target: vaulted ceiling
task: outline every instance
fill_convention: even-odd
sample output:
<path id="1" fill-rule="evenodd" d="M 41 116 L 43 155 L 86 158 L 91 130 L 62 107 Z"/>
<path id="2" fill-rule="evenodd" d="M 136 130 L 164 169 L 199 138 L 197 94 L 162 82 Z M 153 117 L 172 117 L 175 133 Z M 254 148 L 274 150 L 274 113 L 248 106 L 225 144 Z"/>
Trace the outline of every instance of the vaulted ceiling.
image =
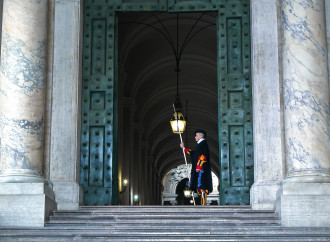
<path id="1" fill-rule="evenodd" d="M 144 133 L 143 137 L 149 145 L 149 154 L 152 158 L 154 164 L 161 178 L 171 169 L 185 162 L 179 145 L 180 141 L 179 135 L 172 133 L 169 122 L 173 112 L 172 106 L 177 89 L 175 66 L 176 68 L 175 56 L 171 47 L 164 35 L 168 31 L 176 48 L 177 30 L 177 13 L 119 13 L 119 77 L 120 99 L 130 98 L 133 102 L 135 107 L 133 115 L 134 122 L 139 123 Z M 198 127 L 206 130 L 211 155 L 212 167 L 215 173 L 219 175 L 218 108 L 217 65 L 217 46 L 216 13 L 209 12 L 202 15 L 198 13 L 180 13 L 178 17 L 179 49 L 193 25 L 197 23 L 192 32 L 196 33 L 185 48 L 181 58 L 179 77 L 179 91 L 183 108 L 183 113 L 187 120 L 187 127 L 183 137 L 187 147 L 195 148 L 194 132 Z"/>

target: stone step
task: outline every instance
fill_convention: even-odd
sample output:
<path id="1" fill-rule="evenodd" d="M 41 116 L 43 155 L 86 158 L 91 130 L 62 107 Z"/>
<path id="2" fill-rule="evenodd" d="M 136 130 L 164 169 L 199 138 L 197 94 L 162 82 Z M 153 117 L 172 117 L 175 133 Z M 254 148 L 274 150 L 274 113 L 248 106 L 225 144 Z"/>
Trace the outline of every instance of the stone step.
<path id="1" fill-rule="evenodd" d="M 50 217 L 50 221 L 59 220 L 72 220 L 76 219 L 79 220 L 83 219 L 100 220 L 113 220 L 117 221 L 122 220 L 120 221 L 127 220 L 205 220 L 214 221 L 230 219 L 230 220 L 235 219 L 250 220 L 248 219 L 257 220 L 276 220 L 279 218 L 272 214 L 266 215 L 268 216 L 262 215 L 219 215 L 203 214 L 199 215 L 191 214 L 155 214 L 125 215 L 118 214 L 114 215 L 104 215 L 100 214 L 96 215 L 83 215 L 79 214 L 75 215 L 76 214 L 64 215 L 63 214 L 59 216 L 57 215 Z"/>
<path id="2" fill-rule="evenodd" d="M 135 226 L 138 224 L 148 226 L 158 226 L 162 225 L 168 227 L 169 230 L 174 226 L 183 226 L 187 225 L 194 226 L 196 225 L 196 221 L 186 222 L 175 221 L 163 222 L 158 222 L 148 221 L 147 223 L 143 221 L 139 223 L 129 222 L 121 222 L 119 221 L 115 223 L 111 222 L 106 222 L 76 221 L 55 221 L 50 223 L 47 223 L 46 227 L 62 225 L 63 226 L 74 226 L 72 227 L 81 226 L 87 226 L 85 227 L 98 226 L 110 227 L 119 226 Z M 234 221 L 230 221 L 210 222 L 203 223 L 210 226 L 247 226 L 252 225 L 257 226 L 255 225 L 261 226 L 272 225 L 276 226 L 279 225 L 279 222 L 273 221 L 264 221 L 262 222 L 253 220 L 244 222 L 238 220 Z"/>
<path id="3" fill-rule="evenodd" d="M 119 217 L 125 218 L 129 217 L 133 219 L 141 219 L 150 217 L 157 218 L 157 216 L 161 217 L 165 219 L 177 216 L 178 217 L 195 217 L 197 216 L 201 218 L 208 217 L 206 218 L 215 217 L 221 217 L 225 218 L 230 217 L 239 217 L 243 219 L 249 217 L 254 218 L 258 218 L 262 217 L 267 218 L 276 219 L 277 217 L 273 211 L 266 210 L 264 211 L 258 211 L 246 208 L 240 208 L 230 209 L 223 207 L 214 207 L 210 208 L 204 207 L 199 206 L 199 208 L 190 206 L 181 208 L 177 208 L 170 206 L 166 207 L 166 208 L 158 206 L 159 207 L 134 207 L 130 206 L 124 207 L 119 206 L 119 207 L 92 208 L 88 208 L 84 207 L 81 209 L 74 211 L 55 211 L 53 217 L 67 217 L 72 216 L 79 217 L 92 216 L 94 217 L 103 216 L 104 218 L 109 217 L 109 218 L 121 216 Z"/>
<path id="4" fill-rule="evenodd" d="M 165 211 L 163 212 L 170 211 L 174 212 L 193 211 L 207 211 L 205 210 L 214 211 L 219 211 L 217 210 L 226 211 L 235 211 L 239 210 L 248 211 L 254 211 L 256 210 L 252 210 L 250 205 L 246 205 L 226 206 L 221 205 L 217 206 L 182 206 L 124 206 L 121 205 L 117 206 L 80 206 L 78 211 L 113 211 L 121 211 L 125 212 L 128 211 L 132 212 L 151 211 L 160 212 Z M 269 212 L 269 209 L 264 211 Z"/>
<path id="5" fill-rule="evenodd" d="M 0 241 L 70 241 L 74 240 L 83 241 L 123 241 L 127 242 L 136 241 L 248 241 L 330 241 L 330 228 L 289 228 L 280 226 L 280 222 L 274 211 L 253 211 L 250 206 L 207 206 L 203 207 L 199 206 L 112 206 L 100 207 L 82 206 L 76 211 L 56 211 L 44 228 L 4 228 L 0 229 Z"/>
<path id="6" fill-rule="evenodd" d="M 247 225 L 258 225 L 262 226 L 271 224 L 275 225 L 279 225 L 279 221 L 273 210 L 258 211 L 252 210 L 250 206 L 175 206 L 118 206 L 94 207 L 84 206 L 76 211 L 55 211 L 47 226 L 58 225 L 74 226 L 78 225 L 83 226 L 111 226 L 115 224 L 118 226 L 145 224 L 156 226 L 160 224 L 164 226 L 182 226 L 186 224 L 194 225 L 197 219 L 199 224 L 204 224 L 222 226 L 237 226 L 242 224 Z"/>
<path id="7" fill-rule="evenodd" d="M 146 214 L 144 215 L 151 214 L 174 214 L 183 213 L 188 215 L 189 214 L 196 214 L 200 215 L 207 214 L 211 214 L 216 216 L 219 215 L 251 215 L 249 214 L 265 215 L 265 216 L 274 214 L 274 211 L 270 211 L 266 210 L 267 211 L 245 210 L 234 210 L 236 211 L 228 210 L 193 210 L 179 211 L 165 210 L 161 211 L 157 210 L 143 210 L 137 211 L 133 210 L 126 209 L 128 210 L 88 210 L 66 211 L 55 211 L 54 214 L 55 215 L 59 216 L 64 215 L 73 215 L 77 216 L 82 215 L 99 215 L 97 214 L 106 215 L 114 215 L 121 214 L 119 215 L 130 214 Z"/>
<path id="8" fill-rule="evenodd" d="M 199 224 L 222 226 L 257 225 L 262 226 L 271 224 L 275 225 L 279 225 L 278 218 L 273 211 L 253 211 L 250 206 L 232 206 L 228 207 L 224 206 L 182 206 L 178 207 L 168 206 L 119 206 L 91 207 L 85 206 L 76 211 L 56 211 L 46 226 L 64 225 L 69 226 L 110 226 L 114 225 L 119 226 L 124 226 L 126 225 L 135 226 L 139 224 L 147 224 L 150 226 L 155 226 L 160 225 L 168 227 L 175 226 L 183 226 L 187 224 L 193 226 L 195 225 L 197 220 Z"/>
<path id="9" fill-rule="evenodd" d="M 61 232 L 69 234 L 119 234 L 149 234 L 147 235 L 156 234 L 186 234 L 190 233 L 199 234 L 211 234 L 230 235 L 234 234 L 239 235 L 239 234 L 254 235 L 287 235 L 294 236 L 309 235 L 318 237 L 319 236 L 330 236 L 330 228 L 313 228 L 299 227 L 267 226 L 261 227 L 257 226 L 225 227 L 218 227 L 210 228 L 210 226 L 202 226 L 197 228 L 190 226 L 186 226 L 174 227 L 170 230 L 161 226 L 154 227 L 150 226 L 143 226 L 111 227 L 92 227 L 87 230 L 83 227 L 77 227 L 73 228 L 64 226 L 66 227 L 56 227 L 34 228 L 22 228 L 15 230 L 8 228 L 0 228 L 1 235 L 24 235 L 28 233 L 33 234 L 58 234 Z"/>
<path id="10" fill-rule="evenodd" d="M 81 241 L 126 241 L 124 242 L 134 241 L 201 241 L 272 241 L 329 241 L 330 236 L 306 235 L 307 234 L 297 235 L 292 235 L 288 234 L 282 235 L 276 234 L 278 235 L 252 235 L 244 234 L 240 235 L 236 234 L 225 235 L 197 234 L 199 233 L 183 234 L 123 234 L 119 235 L 109 234 L 73 234 L 51 233 L 50 230 L 48 234 L 40 234 L 18 235 L 6 236 L 0 235 L 7 240 L 4 241 L 70 241 L 74 240 Z"/>

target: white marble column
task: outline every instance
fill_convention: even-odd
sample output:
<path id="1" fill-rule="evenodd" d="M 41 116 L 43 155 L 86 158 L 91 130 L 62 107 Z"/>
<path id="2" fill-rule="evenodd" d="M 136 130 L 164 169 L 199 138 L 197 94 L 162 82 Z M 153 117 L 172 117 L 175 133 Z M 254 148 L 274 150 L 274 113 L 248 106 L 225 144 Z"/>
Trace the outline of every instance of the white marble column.
<path id="1" fill-rule="evenodd" d="M 46 81 L 45 67 L 46 65 L 46 51 L 47 1 L 22 1 L 14 0 L 4 2 L 3 17 L 2 42 L 1 49 L 2 54 L 1 59 L 1 68 L 0 72 L 1 78 L 0 107 L 1 139 L 0 180 L 6 179 L 9 180 L 14 179 L 19 181 L 28 177 L 41 178 L 43 158 L 43 121 L 45 108 L 44 95 L 44 89 Z"/>
<path id="2" fill-rule="evenodd" d="M 254 183 L 251 189 L 250 203 L 253 209 L 268 209 L 272 210 L 275 209 L 276 197 L 283 175 L 283 149 L 284 145 L 282 125 L 283 121 L 281 111 L 281 92 L 279 52 L 278 13 L 278 0 L 251 0 L 251 9 L 252 64 L 253 88 L 253 117 L 254 123 L 253 128 L 254 144 Z"/>
<path id="3" fill-rule="evenodd" d="M 46 183 L 42 175 L 43 157 L 43 130 L 45 106 L 46 64 L 47 32 L 47 0 L 5 0 L 3 7 L 2 41 L 1 46 L 0 89 L 0 179 L 0 225 L 18 225 L 43 226 L 45 217 L 48 210 L 53 208 L 54 195 Z M 4 215 L 6 219 L 1 218 Z"/>
<path id="4" fill-rule="evenodd" d="M 292 0 L 285 0 L 282 7 L 283 39 L 283 69 L 284 91 L 284 110 L 285 124 L 287 171 L 287 177 L 299 177 L 304 180 L 309 176 L 315 179 L 323 181 L 323 178 L 329 181 L 330 175 L 330 159 L 329 106 L 328 64 L 326 39 L 325 16 L 324 1 L 318 0 L 309 1 L 305 0 L 294 1 Z"/>
<path id="5" fill-rule="evenodd" d="M 328 61 L 327 54 L 325 18 L 325 0 L 282 0 L 282 35 L 283 47 L 282 51 L 283 63 L 284 103 L 285 136 L 286 146 L 286 178 L 283 182 L 281 200 L 281 216 L 283 225 L 290 226 L 330 226 L 330 220 L 330 158 L 329 105 Z"/>
<path id="6" fill-rule="evenodd" d="M 330 57 L 330 1 L 325 1 L 326 15 L 326 19 L 327 39 L 328 55 L 328 73 L 330 69 L 330 61 L 329 63 Z M 330 86 L 330 75 L 328 75 L 329 77 L 329 88 Z"/>
<path id="7" fill-rule="evenodd" d="M 2 28 L 2 23 L 3 9 L 3 1 L 5 0 L 0 0 L 0 44 L 1 46 L 1 42 Z M 1 51 L 0 53 L 0 58 L 1 56 Z"/>

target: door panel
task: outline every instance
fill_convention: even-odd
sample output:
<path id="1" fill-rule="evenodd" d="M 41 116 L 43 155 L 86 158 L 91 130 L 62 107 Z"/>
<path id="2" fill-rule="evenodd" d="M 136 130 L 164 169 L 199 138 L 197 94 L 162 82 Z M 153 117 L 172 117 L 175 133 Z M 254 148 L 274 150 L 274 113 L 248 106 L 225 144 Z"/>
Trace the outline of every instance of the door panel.
<path id="1" fill-rule="evenodd" d="M 217 0 L 168 0 L 168 11 L 171 12 L 185 12 L 204 11 L 216 11 L 217 9 Z"/>
<path id="2" fill-rule="evenodd" d="M 80 182 L 84 191 L 84 205 L 109 205 L 115 202 L 116 185 L 116 169 L 113 175 L 114 163 L 114 148 L 115 143 L 114 124 L 115 101 L 114 96 L 114 85 L 115 29 L 115 13 L 105 1 L 84 0 L 84 27 L 83 50 L 82 91 L 82 113 L 81 154 L 80 173 L 81 177 Z"/>
<path id="3" fill-rule="evenodd" d="M 230 0 L 220 2 L 218 14 L 218 68 L 219 108 L 220 166 L 221 178 L 220 193 L 221 204 L 250 204 L 250 198 L 249 193 L 253 180 L 252 110 L 252 101 L 250 71 L 250 42 L 249 1 L 245 0 Z"/>
<path id="4" fill-rule="evenodd" d="M 117 5 L 116 7 L 117 11 L 145 11 L 167 11 L 167 1 L 165 0 L 119 0 L 118 2 L 117 0 Z"/>
<path id="5" fill-rule="evenodd" d="M 117 52 L 116 46 L 117 30 L 115 11 L 167 11 L 166 0 L 149 0 L 145 1 L 135 0 L 84 0 L 84 28 L 83 39 L 82 102 L 81 113 L 82 117 L 80 177 L 80 182 L 84 191 L 84 205 L 105 205 L 116 204 L 117 198 L 117 179 L 116 144 L 117 121 L 116 116 L 117 110 L 117 97 L 116 84 L 117 80 L 116 65 L 115 61 Z"/>

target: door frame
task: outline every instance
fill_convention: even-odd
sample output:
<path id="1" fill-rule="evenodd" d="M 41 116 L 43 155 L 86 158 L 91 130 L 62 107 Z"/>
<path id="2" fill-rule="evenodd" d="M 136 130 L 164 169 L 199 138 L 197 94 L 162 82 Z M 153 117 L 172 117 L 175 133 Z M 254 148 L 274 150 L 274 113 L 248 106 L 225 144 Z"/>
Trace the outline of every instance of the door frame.
<path id="1" fill-rule="evenodd" d="M 65 126 L 50 117 L 46 119 L 52 124 L 45 126 L 45 175 L 52 182 L 58 208 L 77 209 L 82 200 L 82 192 L 79 185 L 80 161 L 80 151 L 81 95 L 83 47 L 82 43 L 83 33 L 83 0 L 68 2 L 63 0 L 54 2 L 50 7 L 55 16 L 49 23 L 49 28 L 54 29 L 53 36 L 50 32 L 49 44 L 49 66 L 48 70 L 50 91 L 47 95 L 53 99 L 47 99 L 48 109 L 58 117 L 68 121 Z M 251 21 L 251 68 L 253 92 L 253 107 L 254 159 L 254 169 L 255 173 L 254 184 L 251 189 L 251 204 L 253 209 L 275 209 L 276 195 L 283 177 L 285 158 L 284 160 L 283 124 L 281 94 L 280 68 L 281 64 L 279 45 L 280 47 L 279 37 L 280 21 L 276 21 L 280 13 L 276 2 L 260 2 L 252 2 L 250 7 Z M 69 96 L 64 92 L 62 97 L 55 92 L 60 93 L 60 86 L 74 90 Z M 66 111 L 68 109 L 73 111 L 69 121 Z M 75 141 L 63 146 L 65 140 Z M 61 134 L 62 139 L 56 138 L 55 133 Z M 61 151 L 60 156 L 56 150 L 58 146 Z M 264 36 L 270 36 L 266 42 Z M 269 150 L 269 146 L 278 148 Z M 64 50 L 68 47 L 72 52 Z M 268 15 L 263 14 L 267 9 Z M 65 44 L 62 40 L 65 35 Z M 70 66 L 64 63 L 72 63 Z"/>

